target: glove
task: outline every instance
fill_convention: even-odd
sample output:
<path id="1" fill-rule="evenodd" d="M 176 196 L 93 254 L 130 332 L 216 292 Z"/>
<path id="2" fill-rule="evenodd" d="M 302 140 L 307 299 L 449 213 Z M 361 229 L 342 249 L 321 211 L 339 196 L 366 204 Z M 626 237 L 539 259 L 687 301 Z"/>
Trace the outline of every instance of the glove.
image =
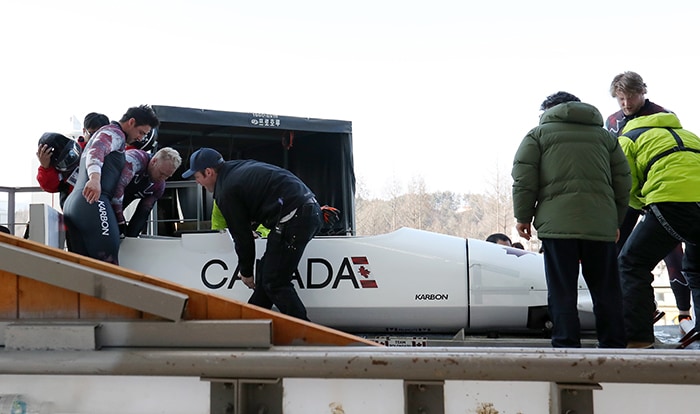
<path id="1" fill-rule="evenodd" d="M 340 211 L 336 208 L 326 205 L 320 207 L 323 214 L 323 218 L 324 222 L 333 225 L 337 224 L 340 220 Z"/>

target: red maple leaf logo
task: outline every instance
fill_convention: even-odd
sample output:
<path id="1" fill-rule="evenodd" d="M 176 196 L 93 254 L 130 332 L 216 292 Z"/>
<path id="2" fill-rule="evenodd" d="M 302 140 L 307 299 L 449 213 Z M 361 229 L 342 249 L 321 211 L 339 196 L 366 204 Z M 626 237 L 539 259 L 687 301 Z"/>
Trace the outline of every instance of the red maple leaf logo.
<path id="1" fill-rule="evenodd" d="M 364 266 L 360 266 L 359 268 L 359 272 L 361 275 L 362 276 L 368 279 L 371 272 L 371 271 Z"/>

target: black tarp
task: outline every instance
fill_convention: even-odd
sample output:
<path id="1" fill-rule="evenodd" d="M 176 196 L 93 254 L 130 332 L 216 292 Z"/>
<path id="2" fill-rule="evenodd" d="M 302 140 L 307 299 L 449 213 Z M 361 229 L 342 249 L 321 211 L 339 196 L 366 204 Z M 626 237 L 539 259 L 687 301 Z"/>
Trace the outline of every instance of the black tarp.
<path id="1" fill-rule="evenodd" d="M 352 147 L 352 124 L 348 121 L 330 120 L 252 113 L 229 112 L 179 107 L 154 105 L 154 109 L 160 121 L 157 148 L 171 147 L 177 150 L 183 158 L 183 164 L 169 181 L 182 180 L 181 173 L 189 167 L 189 156 L 202 146 L 217 149 L 227 159 L 254 159 L 277 165 L 289 170 L 299 177 L 314 191 L 320 204 L 334 206 L 342 211 L 341 221 L 332 228 L 324 228 L 323 234 L 354 234 L 355 225 L 354 204 L 355 182 Z M 186 217 L 192 219 L 199 210 L 206 221 L 211 215 L 211 195 L 205 195 L 203 206 L 197 206 L 199 196 L 172 186 L 159 204 L 159 220 L 174 220 L 177 216 L 175 202 Z M 159 228 L 159 234 L 169 234 L 170 230 Z M 173 201 L 169 207 L 166 200 Z"/>

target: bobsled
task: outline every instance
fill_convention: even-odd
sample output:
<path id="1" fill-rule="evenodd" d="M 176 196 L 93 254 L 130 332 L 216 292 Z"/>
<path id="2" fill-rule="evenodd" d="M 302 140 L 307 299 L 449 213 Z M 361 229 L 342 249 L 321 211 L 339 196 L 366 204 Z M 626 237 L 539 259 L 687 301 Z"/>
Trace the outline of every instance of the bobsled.
<path id="1" fill-rule="evenodd" d="M 307 247 L 295 274 L 293 282 L 311 320 L 319 324 L 354 333 L 451 333 L 455 332 L 545 330 L 551 325 L 547 311 L 547 294 L 543 259 L 540 254 L 468 238 L 463 238 L 408 228 L 403 228 L 390 233 L 372 236 L 327 236 L 314 238 Z M 123 239 L 120 249 L 120 266 L 247 303 L 252 291 L 238 279 L 237 259 L 232 238 L 227 230 L 185 233 L 178 237 L 146 236 Z M 583 278 L 579 277 L 579 311 L 582 329 L 594 329 L 591 299 Z M 256 244 L 257 259 L 264 254 L 266 239 L 257 239 Z"/>

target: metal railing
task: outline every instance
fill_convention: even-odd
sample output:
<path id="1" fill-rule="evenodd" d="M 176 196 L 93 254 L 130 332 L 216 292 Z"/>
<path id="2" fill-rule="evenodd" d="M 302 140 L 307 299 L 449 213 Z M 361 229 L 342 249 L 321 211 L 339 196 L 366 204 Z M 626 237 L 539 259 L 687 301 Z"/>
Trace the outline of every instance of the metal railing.
<path id="1" fill-rule="evenodd" d="M 0 225 L 6 226 L 10 230 L 11 234 L 20 236 L 24 234 L 29 222 L 29 205 L 33 203 L 45 203 L 56 209 L 60 209 L 58 193 L 47 193 L 39 187 L 12 187 L 0 186 Z M 183 226 L 189 225 L 192 229 L 199 230 L 205 229 L 204 223 L 208 223 L 209 218 L 204 215 L 204 195 L 201 187 L 195 181 L 178 181 L 174 182 L 166 182 L 166 191 L 170 190 L 174 197 L 179 197 L 179 190 L 194 189 L 190 194 L 196 194 L 194 214 L 182 215 L 179 199 L 173 201 L 176 205 L 174 209 L 179 216 L 172 218 L 158 217 L 158 203 L 154 206 L 148 223 L 147 234 L 152 235 L 158 235 L 158 223 L 172 223 Z"/>
<path id="2" fill-rule="evenodd" d="M 286 379 L 329 379 L 403 380 L 404 387 L 403 404 L 405 413 L 446 413 L 449 401 L 463 401 L 465 396 L 449 393 L 447 383 L 453 381 L 517 382 L 522 384 L 530 382 L 550 383 L 549 395 L 533 395 L 520 399 L 521 412 L 529 412 L 537 399 L 547 398 L 551 413 L 591 414 L 595 413 L 594 395 L 613 384 L 654 384 L 654 393 L 662 394 L 660 384 L 682 385 L 693 394 L 700 383 L 700 352 L 691 350 L 640 350 L 516 348 L 421 348 L 329 347 L 274 347 L 268 350 L 246 349 L 171 349 L 111 348 L 94 351 L 0 351 L 0 375 L 10 375 L 61 376 L 73 377 L 130 376 L 146 380 L 172 376 L 197 378 L 210 383 L 210 413 L 241 413 L 260 412 L 280 414 L 284 411 Z M 628 406 L 630 398 L 639 398 L 641 388 L 623 393 L 617 392 L 606 405 L 598 405 L 599 412 L 621 412 L 618 408 Z M 379 412 L 391 403 L 380 398 L 367 403 Z M 317 391 L 307 390 L 309 398 L 334 398 Z M 666 411 L 677 410 L 668 404 Z M 681 400 L 677 406 L 688 408 Z M 354 399 L 362 399 L 364 395 L 356 395 Z M 191 392 L 183 389 L 171 392 Z M 142 398 L 135 394 L 128 398 Z"/>
<path id="3" fill-rule="evenodd" d="M 6 226 L 13 235 L 20 235 L 24 233 L 29 219 L 29 204 L 38 202 L 42 202 L 50 205 L 54 207 L 58 206 L 58 195 L 44 192 L 40 187 L 10 187 L 0 186 L 0 225 Z"/>

